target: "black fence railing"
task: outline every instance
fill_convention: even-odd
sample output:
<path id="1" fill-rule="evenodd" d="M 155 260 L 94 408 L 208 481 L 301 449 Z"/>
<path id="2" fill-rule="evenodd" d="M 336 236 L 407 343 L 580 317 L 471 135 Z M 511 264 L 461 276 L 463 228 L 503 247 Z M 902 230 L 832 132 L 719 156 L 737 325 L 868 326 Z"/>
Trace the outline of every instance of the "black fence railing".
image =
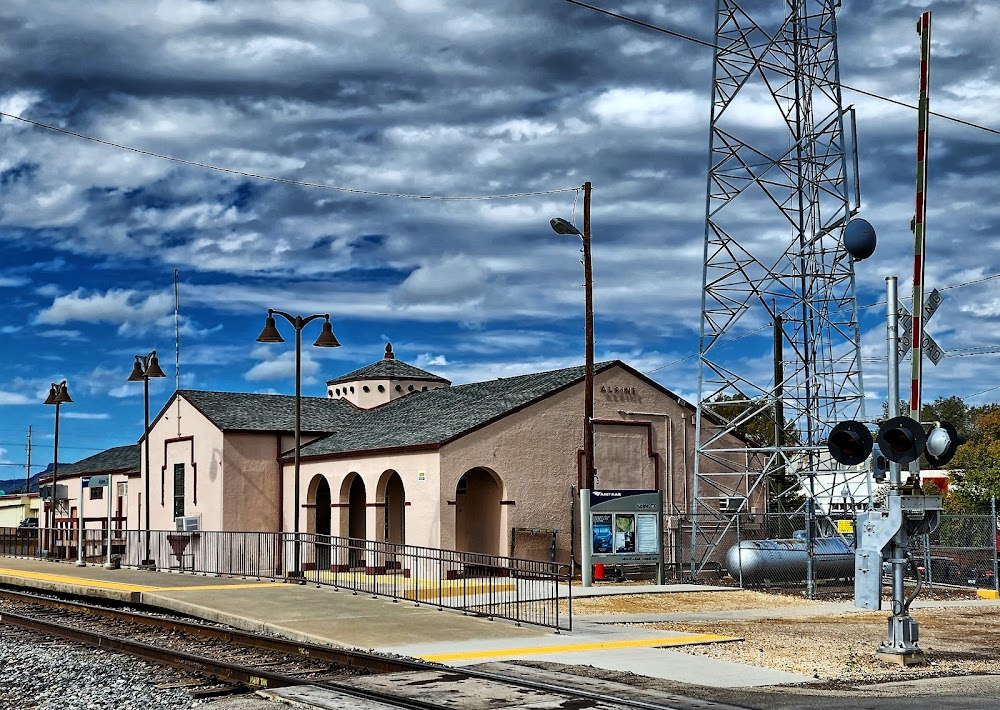
<path id="1" fill-rule="evenodd" d="M 256 532 L 113 530 L 109 540 L 106 529 L 85 529 L 80 549 L 76 529 L 22 529 L 0 528 L 0 555 L 71 560 L 80 558 L 90 563 L 140 568 L 150 560 L 155 569 L 211 575 L 302 581 L 495 618 L 565 630 L 572 629 L 571 569 L 564 564 L 324 535 Z M 566 612 L 560 611 L 560 600 L 567 601 Z"/>

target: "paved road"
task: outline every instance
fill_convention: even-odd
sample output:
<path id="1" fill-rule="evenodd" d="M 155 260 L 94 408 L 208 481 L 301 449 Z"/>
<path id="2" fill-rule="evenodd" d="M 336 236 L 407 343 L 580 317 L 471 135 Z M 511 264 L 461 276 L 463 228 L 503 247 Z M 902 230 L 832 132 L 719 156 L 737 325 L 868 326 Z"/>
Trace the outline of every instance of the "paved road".
<path id="1" fill-rule="evenodd" d="M 925 679 L 884 684 L 861 689 L 821 691 L 806 687 L 788 688 L 782 691 L 763 689 L 733 689 L 684 686 L 676 688 L 677 691 L 693 697 L 727 703 L 756 710 L 914 710 L 918 708 L 931 708 L 935 710 L 1000 709 L 1000 676 L 990 675 Z"/>

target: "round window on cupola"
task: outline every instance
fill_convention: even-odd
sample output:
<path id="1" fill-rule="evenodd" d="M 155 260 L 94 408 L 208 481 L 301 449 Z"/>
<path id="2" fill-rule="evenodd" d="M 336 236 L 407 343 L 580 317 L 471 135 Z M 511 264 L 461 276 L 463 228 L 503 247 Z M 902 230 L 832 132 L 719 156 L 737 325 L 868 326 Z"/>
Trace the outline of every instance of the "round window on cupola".
<path id="1" fill-rule="evenodd" d="M 363 391 L 363 392 L 368 393 L 370 392 L 370 390 L 369 386 L 366 385 L 362 387 Z"/>
<path id="2" fill-rule="evenodd" d="M 385 388 L 384 385 L 379 384 L 377 390 L 378 388 L 378 392 L 383 393 L 385 392 Z"/>

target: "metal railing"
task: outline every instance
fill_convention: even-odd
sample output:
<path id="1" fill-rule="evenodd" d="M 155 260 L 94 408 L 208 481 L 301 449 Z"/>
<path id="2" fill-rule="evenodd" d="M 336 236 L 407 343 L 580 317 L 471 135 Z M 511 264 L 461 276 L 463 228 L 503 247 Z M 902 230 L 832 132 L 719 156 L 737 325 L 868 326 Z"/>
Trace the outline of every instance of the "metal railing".
<path id="1" fill-rule="evenodd" d="M 147 550 L 157 569 L 210 575 L 298 581 L 456 610 L 475 615 L 564 630 L 572 629 L 571 572 L 569 565 L 557 563 L 323 535 L 280 533 L 257 532 L 112 530 L 109 555 L 113 566 L 140 567 L 147 558 Z M 72 560 L 79 556 L 77 529 L 0 528 L 0 555 Z M 84 529 L 82 557 L 87 563 L 104 564 L 108 561 L 108 538 L 106 529 Z M 293 569 L 295 559 L 301 560 L 301 570 Z M 560 600 L 567 603 L 566 612 L 560 611 Z"/>

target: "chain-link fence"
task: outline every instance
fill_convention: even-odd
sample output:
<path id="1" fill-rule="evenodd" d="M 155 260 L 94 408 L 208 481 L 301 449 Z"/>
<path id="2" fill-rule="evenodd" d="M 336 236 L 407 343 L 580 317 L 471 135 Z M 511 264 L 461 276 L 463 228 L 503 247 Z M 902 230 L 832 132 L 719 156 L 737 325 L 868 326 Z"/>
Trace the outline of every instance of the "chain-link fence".
<path id="1" fill-rule="evenodd" d="M 834 595 L 853 596 L 854 556 L 854 518 L 848 514 L 834 517 L 816 513 L 810 526 L 806 512 L 791 514 L 746 514 L 735 516 L 717 537 L 719 544 L 704 558 L 709 561 L 700 568 L 692 569 L 687 577 L 700 581 L 748 588 L 801 590 L 809 598 Z M 993 515 L 942 515 L 939 527 L 932 534 L 915 536 L 910 541 L 911 563 L 905 573 L 910 580 L 918 577 L 929 590 L 941 586 L 1000 590 L 998 586 L 998 521 L 995 509 Z"/>

